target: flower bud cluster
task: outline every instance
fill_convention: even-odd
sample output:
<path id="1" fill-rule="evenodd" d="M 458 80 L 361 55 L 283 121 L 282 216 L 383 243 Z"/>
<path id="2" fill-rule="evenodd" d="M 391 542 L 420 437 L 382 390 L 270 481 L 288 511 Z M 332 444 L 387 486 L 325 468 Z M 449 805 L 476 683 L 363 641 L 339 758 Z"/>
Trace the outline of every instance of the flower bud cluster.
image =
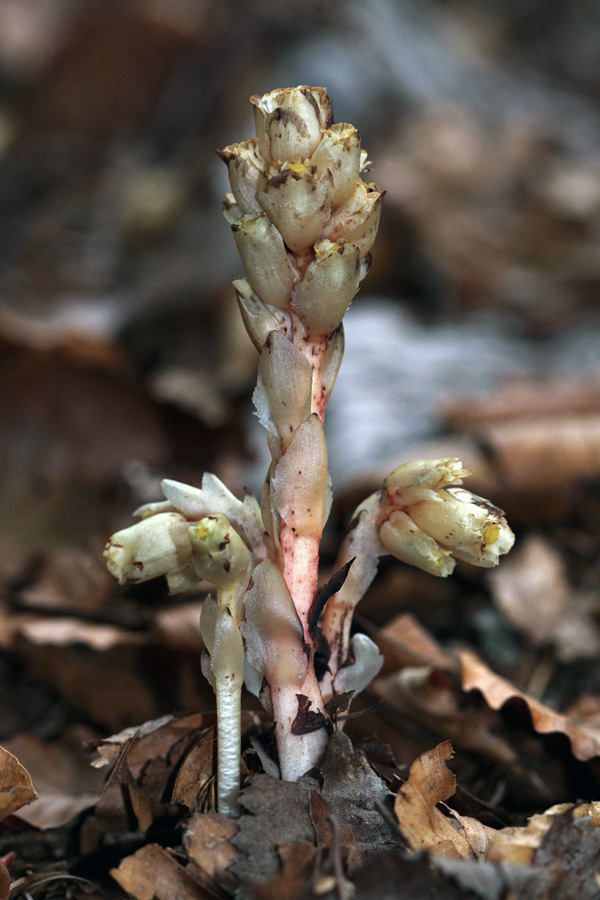
<path id="1" fill-rule="evenodd" d="M 503 511 L 484 499 L 460 487 L 463 478 L 470 474 L 458 458 L 408 462 L 396 468 L 384 482 L 384 520 L 379 531 L 379 538 L 387 552 L 408 564 L 416 566 L 434 575 L 444 577 L 453 571 L 456 559 L 483 567 L 492 567 L 498 564 L 500 555 L 507 553 L 514 543 L 514 535 L 506 521 Z"/>
<path id="2" fill-rule="evenodd" d="M 366 154 L 361 150 L 359 133 L 351 124 L 333 124 L 332 104 L 324 89 L 302 86 L 250 98 L 254 106 L 257 137 L 225 148 L 219 154 L 228 166 L 231 192 L 225 199 L 224 212 L 230 224 L 248 278 L 234 283 L 245 323 L 252 340 L 261 347 L 265 335 L 276 326 L 285 332 L 275 308 L 297 315 L 304 330 L 314 340 L 328 338 L 340 325 L 345 312 L 368 268 L 368 254 L 376 235 L 383 194 L 375 184 L 365 184 L 359 177 L 366 164 Z M 261 319 L 269 321 L 269 327 L 261 326 Z M 280 322 L 274 327 L 273 316 Z"/>
<path id="3" fill-rule="evenodd" d="M 249 568 L 252 560 L 260 560 L 266 556 L 260 510 L 254 498 L 249 495 L 241 502 L 213 475 L 205 473 L 201 489 L 166 479 L 161 484 L 166 501 L 143 505 L 136 512 L 140 521 L 112 535 L 104 551 L 107 567 L 120 584 L 142 582 L 165 575 L 171 594 L 180 593 L 205 580 L 222 587 L 225 580 L 230 580 L 228 573 L 218 573 L 219 564 L 230 567 L 237 573 Z M 217 547 L 222 543 L 228 549 L 219 557 Z M 213 515 L 217 509 L 222 515 Z"/>

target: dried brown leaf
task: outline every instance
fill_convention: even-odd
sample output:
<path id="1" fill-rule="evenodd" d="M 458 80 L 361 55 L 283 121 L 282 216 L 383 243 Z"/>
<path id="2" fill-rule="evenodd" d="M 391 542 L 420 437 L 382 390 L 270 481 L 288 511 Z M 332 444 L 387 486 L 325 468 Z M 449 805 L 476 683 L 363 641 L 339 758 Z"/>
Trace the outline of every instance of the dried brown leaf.
<path id="1" fill-rule="evenodd" d="M 215 727 L 213 726 L 200 735 L 178 770 L 172 796 L 172 802 L 187 806 L 191 811 L 196 808 L 198 797 L 215 771 L 215 752 L 216 746 Z"/>
<path id="2" fill-rule="evenodd" d="M 37 788 L 38 802 L 20 813 L 20 817 L 33 826 L 44 829 L 60 827 L 70 821 L 83 810 L 94 806 L 102 792 L 103 774 L 91 768 L 88 756 L 82 747 L 89 735 L 85 729 L 70 729 L 59 740 L 48 742 L 29 734 L 21 734 L 7 742 L 7 746 L 26 766 Z"/>
<path id="3" fill-rule="evenodd" d="M 540 734 L 563 733 L 569 738 L 573 754 L 579 760 L 586 761 L 600 754 L 600 729 L 578 725 L 567 717 L 556 712 L 537 700 L 519 691 L 509 682 L 493 672 L 474 653 L 465 651 L 460 654 L 463 687 L 464 691 L 478 690 L 482 693 L 488 705 L 495 710 L 500 710 L 508 701 L 518 700 L 524 703 L 529 711 L 534 729 Z"/>
<path id="4" fill-rule="evenodd" d="M 478 440 L 487 448 L 502 476 L 502 480 L 512 489 L 530 492 L 539 492 L 562 488 L 584 480 L 596 477 L 600 474 L 600 412 L 575 415 L 550 416 L 488 425 L 478 430 Z"/>
<path id="5" fill-rule="evenodd" d="M 535 854 L 542 844 L 545 836 L 554 823 L 556 817 L 570 811 L 574 818 L 589 818 L 593 827 L 600 828 L 600 800 L 594 802 L 576 805 L 568 803 L 558 804 L 541 813 L 531 817 L 526 826 L 518 827 L 511 827 L 500 830 L 493 838 L 488 849 L 488 859 L 499 862 L 526 864 L 533 864 Z"/>
<path id="6" fill-rule="evenodd" d="M 432 731 L 441 737 L 446 737 L 462 748 L 473 751 L 497 762 L 504 763 L 515 762 L 516 751 L 498 729 L 498 718 L 491 711 L 462 709 L 460 692 L 446 674 L 429 666 L 408 667 L 393 675 L 378 679 L 370 686 L 370 691 L 378 697 L 384 699 L 394 711 Z"/>
<path id="7" fill-rule="evenodd" d="M 315 831 L 317 847 L 338 852 L 347 869 L 351 871 L 358 867 L 363 858 L 363 854 L 355 839 L 354 830 L 350 824 L 345 822 L 339 823 L 337 834 L 332 821 L 333 814 L 329 805 L 321 794 L 316 790 L 310 792 L 309 810 Z"/>
<path id="8" fill-rule="evenodd" d="M 227 871 L 229 867 L 240 855 L 240 851 L 233 846 L 231 840 L 239 830 L 237 824 L 226 816 L 211 812 L 206 815 L 196 814 L 187 820 L 184 835 L 184 845 L 189 858 L 188 870 L 200 884 L 217 897 L 223 897 L 233 890 L 235 883 L 233 876 Z"/>
<path id="9" fill-rule="evenodd" d="M 31 777 L 29 773 L 13 754 L 4 748 L 0 746 L 0 819 L 6 818 L 37 799 L 37 794 L 33 786 Z"/>
<path id="10" fill-rule="evenodd" d="M 445 763 L 455 754 L 450 742 L 446 741 L 417 758 L 411 767 L 408 781 L 399 789 L 394 807 L 402 831 L 413 850 L 428 850 L 436 855 L 466 859 L 483 856 L 487 845 L 487 831 L 494 832 L 475 820 L 455 814 L 454 820 L 449 819 L 437 808 L 437 804 L 446 800 L 454 794 L 456 789 L 456 779 Z"/>
<path id="11" fill-rule="evenodd" d="M 600 651 L 600 633 L 592 617 L 589 599 L 577 593 L 568 583 L 564 564 L 555 547 L 543 538 L 535 535 L 527 535 L 504 564 L 489 575 L 495 601 L 508 621 L 516 628 L 527 635 L 534 645 L 554 644 L 559 660 L 563 662 L 596 657 Z"/>
<path id="12" fill-rule="evenodd" d="M 208 900 L 211 896 L 165 849 L 156 844 L 148 844 L 121 862 L 118 868 L 111 870 L 111 874 L 123 889 L 138 900 L 201 900 Z"/>
<path id="13" fill-rule="evenodd" d="M 239 832 L 233 839 L 234 846 L 244 853 L 233 863 L 233 873 L 242 880 L 255 884 L 266 883 L 279 872 L 280 864 L 277 848 L 280 844 L 288 845 L 304 842 L 314 843 L 314 831 L 308 808 L 308 793 L 316 787 L 316 782 L 306 777 L 295 783 L 280 781 L 265 775 L 257 775 L 252 778 L 250 785 L 241 792 L 240 801 L 242 808 L 247 811 L 238 818 Z"/>
<path id="14" fill-rule="evenodd" d="M 563 415 L 566 409 L 571 413 L 596 412 L 600 411 L 600 382 L 597 378 L 589 377 L 585 381 L 572 379 L 550 380 L 529 379 L 513 380 L 491 393 L 487 393 L 483 398 L 471 397 L 465 400 L 453 399 L 444 405 L 443 411 L 446 419 L 453 428 L 459 429 L 484 423 L 500 422 L 524 417 L 530 419 L 534 417 L 553 415 Z"/>
<path id="15" fill-rule="evenodd" d="M 373 636 L 384 656 L 384 673 L 408 666 L 418 666 L 429 665 L 443 670 L 452 671 L 456 669 L 456 662 L 450 654 L 446 653 L 430 634 L 419 623 L 412 614 L 402 614 L 393 619 L 390 623 L 383 628 L 378 630 Z"/>

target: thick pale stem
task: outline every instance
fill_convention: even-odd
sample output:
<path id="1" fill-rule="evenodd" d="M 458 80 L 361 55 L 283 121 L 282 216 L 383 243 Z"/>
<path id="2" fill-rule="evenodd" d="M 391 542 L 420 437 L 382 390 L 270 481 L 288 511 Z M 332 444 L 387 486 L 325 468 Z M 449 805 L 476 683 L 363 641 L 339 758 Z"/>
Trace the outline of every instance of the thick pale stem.
<path id="1" fill-rule="evenodd" d="M 324 727 L 306 734 L 297 735 L 292 733 L 292 725 L 298 713 L 298 695 L 302 695 L 312 701 L 310 712 L 323 712 L 321 695 L 312 664 L 302 686 L 271 685 L 271 699 L 276 727 L 276 738 L 279 755 L 281 776 L 285 781 L 296 781 L 304 774 L 316 765 L 327 744 L 328 735 Z"/>
<path id="2" fill-rule="evenodd" d="M 276 726 L 276 737 L 280 760 L 281 775 L 284 780 L 295 781 L 316 764 L 327 743 L 327 732 L 323 726 L 307 734 L 296 735 L 292 733 L 292 725 L 299 712 L 299 695 L 310 702 L 310 713 L 325 716 L 321 691 L 314 672 L 314 651 L 313 640 L 308 627 L 308 615 L 313 602 L 318 583 L 319 539 L 298 535 L 282 521 L 280 540 L 284 565 L 283 575 L 302 624 L 309 660 L 308 672 L 304 682 L 300 687 L 296 685 L 271 685 L 271 698 Z"/>
<path id="3" fill-rule="evenodd" d="M 318 584 L 319 540 L 315 538 L 297 535 L 294 530 L 282 521 L 281 525 L 280 540 L 283 562 L 283 575 L 304 629 L 304 638 L 312 653 L 312 640 L 308 630 L 307 618 Z"/>
<path id="4" fill-rule="evenodd" d="M 240 788 L 241 724 L 241 682 L 238 686 L 228 680 L 223 683 L 216 682 L 217 717 L 218 724 L 217 739 L 218 763 L 217 806 L 219 812 L 231 817 L 237 817 L 239 813 L 238 799 Z"/>

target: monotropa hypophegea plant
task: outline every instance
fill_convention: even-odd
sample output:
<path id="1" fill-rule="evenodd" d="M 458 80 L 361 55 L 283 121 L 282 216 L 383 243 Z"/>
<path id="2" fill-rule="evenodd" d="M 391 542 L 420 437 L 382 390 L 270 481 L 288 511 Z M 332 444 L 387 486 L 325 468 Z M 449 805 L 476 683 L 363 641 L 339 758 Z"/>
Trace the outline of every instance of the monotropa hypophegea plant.
<path id="1" fill-rule="evenodd" d="M 353 611 L 375 576 L 379 558 L 386 553 L 441 578 L 450 575 L 457 559 L 485 567 L 494 566 L 515 540 L 501 510 L 460 487 L 468 474 L 458 459 L 412 461 L 396 467 L 379 490 L 359 505 L 348 528 L 330 581 L 318 588 L 320 538 L 332 503 L 323 421 L 344 352 L 343 317 L 367 272 L 384 196 L 376 184 L 361 180 L 368 162 L 357 130 L 348 123 L 333 124 L 332 103 L 324 89 L 302 86 L 253 97 L 257 137 L 225 148 L 218 154 L 227 165 L 231 189 L 223 204 L 247 277 L 234 282 L 243 322 L 260 355 L 254 402 L 272 456 L 260 502 L 249 495 L 239 501 L 214 475 L 205 474 L 200 488 L 165 479 L 162 484 L 165 501 L 145 505 L 136 512 L 142 520 L 112 536 L 105 551 L 108 567 L 120 582 L 139 582 L 164 574 L 173 594 L 206 581 L 217 589 L 204 603 L 200 626 L 204 645 L 202 667 L 216 694 L 218 755 L 217 794 L 219 811 L 236 816 L 240 781 L 240 717 L 242 684 L 258 696 L 273 718 L 281 778 L 294 782 L 318 762 L 331 732 L 327 704 L 336 694 L 360 693 L 377 674 L 383 661 L 377 647 L 365 634 L 350 634 Z"/>

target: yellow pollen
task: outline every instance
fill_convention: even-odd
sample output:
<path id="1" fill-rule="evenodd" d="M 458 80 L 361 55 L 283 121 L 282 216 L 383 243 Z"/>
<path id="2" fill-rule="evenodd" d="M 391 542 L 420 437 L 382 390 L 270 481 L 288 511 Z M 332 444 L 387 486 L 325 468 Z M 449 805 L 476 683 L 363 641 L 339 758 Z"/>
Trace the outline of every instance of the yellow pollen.
<path id="1" fill-rule="evenodd" d="M 198 524 L 193 527 L 193 531 L 194 535 L 199 541 L 203 541 L 207 539 L 210 533 L 210 528 L 205 524 Z"/>
<path id="2" fill-rule="evenodd" d="M 436 562 L 437 562 L 438 567 L 442 568 L 444 564 L 446 559 L 446 556 L 443 555 L 439 557 Z"/>
<path id="3" fill-rule="evenodd" d="M 297 173 L 297 174 L 302 175 L 306 173 L 306 167 L 303 163 L 297 162 L 299 163 L 288 163 L 286 168 Z"/>
<path id="4" fill-rule="evenodd" d="M 483 539 L 485 544 L 488 545 L 492 544 L 496 542 L 499 536 L 500 532 L 500 525 L 494 524 L 486 527 L 483 532 Z"/>

